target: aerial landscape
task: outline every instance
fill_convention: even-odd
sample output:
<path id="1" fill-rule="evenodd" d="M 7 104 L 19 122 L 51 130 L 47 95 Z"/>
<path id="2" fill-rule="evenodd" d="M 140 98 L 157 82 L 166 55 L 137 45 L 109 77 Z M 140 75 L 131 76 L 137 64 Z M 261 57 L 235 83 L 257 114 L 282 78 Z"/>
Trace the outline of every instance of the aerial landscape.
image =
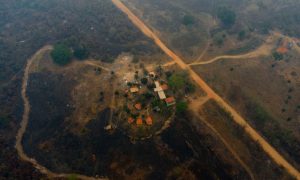
<path id="1" fill-rule="evenodd" d="M 119 179 L 138 180 L 179 179 L 183 180 L 214 179 L 237 179 L 266 180 L 271 179 L 300 180 L 300 0 L 88 0 L 0 0 L 0 179 L 56 179 L 60 180 L 89 179 Z"/>

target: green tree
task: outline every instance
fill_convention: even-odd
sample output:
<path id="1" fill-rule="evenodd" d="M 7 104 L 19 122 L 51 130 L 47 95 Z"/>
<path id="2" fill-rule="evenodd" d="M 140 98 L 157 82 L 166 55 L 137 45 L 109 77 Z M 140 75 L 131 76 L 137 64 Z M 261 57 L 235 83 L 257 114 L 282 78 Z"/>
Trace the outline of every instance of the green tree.
<path id="1" fill-rule="evenodd" d="M 182 20 L 182 23 L 186 26 L 192 25 L 195 24 L 195 18 L 193 16 L 189 15 L 185 15 Z"/>
<path id="2" fill-rule="evenodd" d="M 229 9 L 226 7 L 223 7 L 219 8 L 217 12 L 217 16 L 221 21 L 225 27 L 229 28 L 234 25 L 236 20 L 236 16 L 235 12 L 230 9 Z"/>
<path id="3" fill-rule="evenodd" d="M 188 106 L 187 102 L 183 101 L 179 102 L 176 104 L 176 112 L 180 114 L 185 112 L 187 110 Z"/>
<path id="4" fill-rule="evenodd" d="M 7 117 L 3 116 L 1 117 L 0 118 L 0 129 L 3 128 L 7 127 L 9 123 L 9 121 Z"/>
<path id="5" fill-rule="evenodd" d="M 88 50 L 84 47 L 78 47 L 74 49 L 74 54 L 73 52 L 74 56 L 75 57 L 81 60 L 88 58 L 89 54 Z"/>
<path id="6" fill-rule="evenodd" d="M 272 54 L 274 59 L 277 61 L 279 61 L 283 59 L 283 55 L 277 52 L 275 52 Z"/>
<path id="7" fill-rule="evenodd" d="M 67 64 L 71 61 L 72 55 L 72 53 L 70 49 L 66 46 L 62 44 L 57 44 L 56 46 L 55 44 L 53 51 L 52 49 L 51 56 L 52 58 L 55 63 L 62 66 Z"/>
<path id="8" fill-rule="evenodd" d="M 246 32 L 247 31 L 243 30 L 239 32 L 238 35 L 238 39 L 241 41 L 245 39 L 246 37 Z"/>
<path id="9" fill-rule="evenodd" d="M 174 74 L 169 78 L 168 82 L 171 88 L 176 89 L 180 89 L 184 87 L 185 83 L 185 79 L 183 74 Z"/>
<path id="10" fill-rule="evenodd" d="M 146 85 L 148 83 L 148 79 L 146 78 L 142 78 L 141 81 L 142 84 Z"/>

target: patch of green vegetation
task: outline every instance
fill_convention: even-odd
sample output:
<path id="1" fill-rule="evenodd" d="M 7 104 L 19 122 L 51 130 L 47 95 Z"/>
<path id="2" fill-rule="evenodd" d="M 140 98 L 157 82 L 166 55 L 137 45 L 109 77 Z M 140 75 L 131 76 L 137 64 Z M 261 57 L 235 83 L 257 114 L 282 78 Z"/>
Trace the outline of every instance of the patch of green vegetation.
<path id="1" fill-rule="evenodd" d="M 249 109 L 248 114 L 248 116 L 254 123 L 262 133 L 275 147 L 279 147 L 285 150 L 292 157 L 296 160 L 300 158 L 299 154 L 300 148 L 300 144 L 296 137 L 288 130 L 284 128 L 280 127 L 280 126 L 276 120 L 259 104 L 255 102 L 252 101 L 247 103 L 247 109 Z"/>
<path id="2" fill-rule="evenodd" d="M 273 55 L 272 53 L 274 60 L 279 61 L 283 59 L 284 58 L 283 55 L 277 52 L 273 52 Z"/>
<path id="3" fill-rule="evenodd" d="M 172 74 L 168 80 L 169 86 L 173 89 L 180 89 L 184 87 L 185 83 L 185 78 L 183 74 L 181 73 L 175 73 L 173 74 Z"/>
<path id="4" fill-rule="evenodd" d="M 187 110 L 188 106 L 187 102 L 183 101 L 179 102 L 176 104 L 176 113 L 181 114 L 185 112 Z"/>
<path id="5" fill-rule="evenodd" d="M 219 32 L 221 33 L 218 33 L 213 36 L 213 40 L 214 44 L 215 44 L 219 47 L 221 47 L 223 45 L 226 38 L 226 34 L 223 32 Z"/>
<path id="6" fill-rule="evenodd" d="M 253 39 L 248 42 L 243 46 L 238 48 L 227 51 L 226 54 L 232 55 L 236 55 L 249 52 L 255 49 L 259 46 L 261 45 L 262 41 L 259 39 L 255 39 L 255 38 Z"/>
<path id="7" fill-rule="evenodd" d="M 186 26 L 192 25 L 195 24 L 196 21 L 194 17 L 190 15 L 185 15 L 182 20 L 182 23 Z"/>
<path id="8" fill-rule="evenodd" d="M 0 129 L 5 128 L 7 127 L 9 123 L 9 119 L 5 116 L 0 116 Z"/>
<path id="9" fill-rule="evenodd" d="M 54 62 L 55 63 L 59 65 L 63 66 L 69 63 L 70 63 L 72 57 L 72 53 L 70 49 L 66 46 L 63 44 L 57 44 L 56 46 L 55 44 L 53 51 L 51 52 L 51 56 Z"/>
<path id="10" fill-rule="evenodd" d="M 88 58 L 89 54 L 88 50 L 86 49 L 88 48 L 86 48 L 82 46 L 83 47 L 80 47 L 74 48 L 74 52 L 73 53 L 74 57 L 80 60 L 82 60 Z"/>
<path id="11" fill-rule="evenodd" d="M 69 180 L 77 180 L 78 179 L 76 175 L 74 174 L 70 175 L 66 178 Z"/>
<path id="12" fill-rule="evenodd" d="M 246 37 L 247 34 L 245 30 L 241 30 L 238 34 L 238 39 L 241 41 L 243 41 Z"/>
<path id="13" fill-rule="evenodd" d="M 224 26 L 228 28 L 232 27 L 235 23 L 236 19 L 236 13 L 230 9 L 226 7 L 220 7 L 217 12 L 217 16 L 221 21 Z"/>

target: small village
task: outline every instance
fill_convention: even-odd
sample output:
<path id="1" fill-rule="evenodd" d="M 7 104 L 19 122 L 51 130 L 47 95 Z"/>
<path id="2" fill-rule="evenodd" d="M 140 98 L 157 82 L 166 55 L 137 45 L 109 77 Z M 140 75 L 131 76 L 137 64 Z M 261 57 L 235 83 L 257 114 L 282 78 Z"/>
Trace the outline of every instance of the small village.
<path id="1" fill-rule="evenodd" d="M 174 96 L 173 92 L 170 88 L 167 81 L 166 76 L 163 72 L 162 68 L 157 67 L 158 70 L 149 72 L 144 69 L 142 70 L 138 70 L 130 74 L 131 77 L 126 76 L 123 79 L 124 86 L 119 86 L 117 94 L 119 94 L 115 101 L 116 105 L 116 112 L 117 116 L 115 122 L 124 132 L 130 136 L 135 138 L 144 137 L 148 137 L 152 135 L 160 130 L 168 123 L 173 119 L 175 112 L 176 99 Z"/>

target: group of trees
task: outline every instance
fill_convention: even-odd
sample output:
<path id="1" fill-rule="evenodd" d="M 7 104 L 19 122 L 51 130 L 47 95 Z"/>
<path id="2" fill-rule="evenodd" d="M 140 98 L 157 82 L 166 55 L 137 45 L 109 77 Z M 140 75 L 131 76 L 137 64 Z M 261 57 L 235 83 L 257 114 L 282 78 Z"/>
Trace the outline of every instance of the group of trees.
<path id="1" fill-rule="evenodd" d="M 182 20 L 182 23 L 186 26 L 192 25 L 195 24 L 196 21 L 194 17 L 190 15 L 185 15 Z"/>
<path id="2" fill-rule="evenodd" d="M 236 19 L 236 13 L 232 10 L 226 7 L 220 7 L 217 12 L 217 16 L 221 21 L 223 25 L 227 28 L 228 28 L 232 27 L 235 23 Z"/>
<path id="3" fill-rule="evenodd" d="M 84 47 L 83 46 L 75 48 L 73 50 L 64 44 L 56 44 L 54 47 L 53 51 L 51 52 L 51 56 L 54 62 L 59 65 L 63 66 L 69 63 L 70 63 L 71 59 L 74 57 L 81 60 L 88 58 L 89 54 L 88 50 Z"/>

